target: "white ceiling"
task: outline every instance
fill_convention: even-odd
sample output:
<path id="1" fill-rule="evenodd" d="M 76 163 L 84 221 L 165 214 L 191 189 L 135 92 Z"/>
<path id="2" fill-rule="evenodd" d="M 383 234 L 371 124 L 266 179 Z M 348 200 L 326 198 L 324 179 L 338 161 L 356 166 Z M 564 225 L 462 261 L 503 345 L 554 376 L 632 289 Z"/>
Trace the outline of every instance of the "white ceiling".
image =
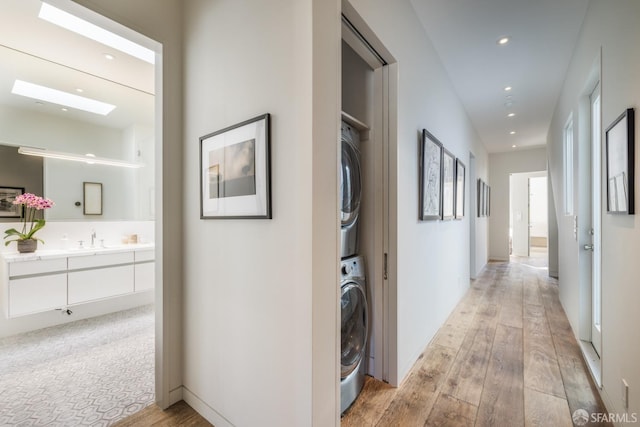
<path id="1" fill-rule="evenodd" d="M 109 127 L 123 129 L 135 124 L 150 126 L 154 122 L 154 66 L 38 18 L 41 0 L 0 0 L 0 105 L 30 110 Z M 65 113 L 60 106 L 53 104 L 36 104 L 35 100 L 12 94 L 11 89 L 16 78 L 71 93 L 76 93 L 77 88 L 84 90 L 80 95 L 117 106 L 107 117 L 69 108 Z M 111 53 L 116 59 L 106 60 L 104 53 Z"/>
<path id="2" fill-rule="evenodd" d="M 489 152 L 498 152 L 524 148 L 544 145 L 552 116 L 589 4 L 589 0 L 411 0 L 428 36 L 434 45 L 469 116 Z M 505 46 L 498 45 L 497 40 L 503 36 L 511 37 L 511 41 Z M 503 91 L 508 85 L 514 88 L 509 92 Z M 515 117 L 507 118 L 509 112 L 515 113 Z"/>

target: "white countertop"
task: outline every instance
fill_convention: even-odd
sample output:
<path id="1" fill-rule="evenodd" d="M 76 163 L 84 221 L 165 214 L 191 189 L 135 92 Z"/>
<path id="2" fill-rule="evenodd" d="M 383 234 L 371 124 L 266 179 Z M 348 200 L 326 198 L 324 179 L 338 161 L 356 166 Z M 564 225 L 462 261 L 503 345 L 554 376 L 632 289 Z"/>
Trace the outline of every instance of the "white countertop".
<path id="1" fill-rule="evenodd" d="M 16 250 L 3 252 L 0 254 L 6 262 L 13 262 L 30 261 L 59 258 L 82 256 L 88 256 L 111 253 L 128 252 L 142 250 L 154 249 L 154 243 L 142 243 L 138 244 L 107 245 L 106 247 L 91 247 L 64 249 L 39 249 L 32 253 L 20 253 Z"/>

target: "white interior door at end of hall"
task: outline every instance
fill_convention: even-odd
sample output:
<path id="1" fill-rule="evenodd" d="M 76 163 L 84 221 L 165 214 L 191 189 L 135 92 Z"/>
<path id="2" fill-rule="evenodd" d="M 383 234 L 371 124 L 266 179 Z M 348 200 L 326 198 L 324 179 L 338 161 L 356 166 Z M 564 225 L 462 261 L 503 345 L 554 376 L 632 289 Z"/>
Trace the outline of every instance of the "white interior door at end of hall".
<path id="1" fill-rule="evenodd" d="M 529 222 L 529 178 L 525 175 L 517 174 L 513 174 L 510 181 L 511 185 L 510 194 L 511 192 L 512 226 L 512 253 L 514 256 L 529 257 L 529 235 L 530 231 Z"/>

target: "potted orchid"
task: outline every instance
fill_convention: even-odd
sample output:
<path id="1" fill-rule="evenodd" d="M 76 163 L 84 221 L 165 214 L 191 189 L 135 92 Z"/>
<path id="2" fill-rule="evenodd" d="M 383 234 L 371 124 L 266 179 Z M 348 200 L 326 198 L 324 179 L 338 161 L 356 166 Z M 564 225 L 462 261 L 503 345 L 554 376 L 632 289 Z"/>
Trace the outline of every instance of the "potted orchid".
<path id="1" fill-rule="evenodd" d="M 6 247 L 12 242 L 17 242 L 17 248 L 20 253 L 35 252 L 38 240 L 44 243 L 41 239 L 34 238 L 34 234 L 45 226 L 45 219 L 36 219 L 36 213 L 42 210 L 52 208 L 55 203 L 49 199 L 37 196 L 31 193 L 26 193 L 16 197 L 12 204 L 16 205 L 20 205 L 24 207 L 24 212 L 22 222 L 22 230 L 18 231 L 14 227 L 5 231 L 4 239 L 13 238 L 5 242 Z"/>

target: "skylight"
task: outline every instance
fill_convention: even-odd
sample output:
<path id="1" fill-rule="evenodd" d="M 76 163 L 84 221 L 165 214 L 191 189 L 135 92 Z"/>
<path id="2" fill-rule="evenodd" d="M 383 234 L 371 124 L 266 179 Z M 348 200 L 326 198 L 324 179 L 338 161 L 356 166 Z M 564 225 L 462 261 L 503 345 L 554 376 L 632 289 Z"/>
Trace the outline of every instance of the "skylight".
<path id="1" fill-rule="evenodd" d="M 42 6 L 39 13 L 40 18 L 66 29 L 135 57 L 151 64 L 155 64 L 155 54 L 152 50 L 133 42 L 91 23 L 62 10 L 43 2 Z"/>
<path id="2" fill-rule="evenodd" d="M 107 115 L 117 107 L 113 105 L 81 96 L 20 80 L 15 80 L 12 90 L 13 94 L 19 95 L 47 102 L 65 106 L 101 115 Z"/>

